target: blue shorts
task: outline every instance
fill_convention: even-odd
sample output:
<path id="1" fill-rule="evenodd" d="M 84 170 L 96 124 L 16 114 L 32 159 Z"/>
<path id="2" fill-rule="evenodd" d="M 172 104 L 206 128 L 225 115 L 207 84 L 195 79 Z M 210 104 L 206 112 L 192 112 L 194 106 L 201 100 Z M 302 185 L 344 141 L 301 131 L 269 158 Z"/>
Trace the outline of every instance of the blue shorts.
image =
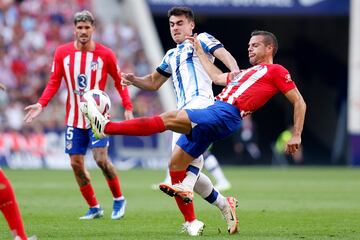
<path id="1" fill-rule="evenodd" d="M 228 103 L 221 101 L 216 101 L 214 104 L 204 109 L 185 109 L 190 119 L 194 126 L 190 134 L 182 135 L 177 142 L 177 145 L 190 155 L 195 158 L 199 157 L 212 143 L 226 137 L 235 132 L 240 128 L 241 121 L 240 112 L 236 107 Z"/>
<path id="2" fill-rule="evenodd" d="M 76 128 L 69 126 L 67 126 L 65 134 L 65 153 L 72 155 L 73 154 L 78 154 L 85 155 L 88 147 L 93 148 L 101 147 L 105 147 L 109 146 L 109 138 L 97 139 L 95 138 L 93 133 L 91 129 L 84 129 Z"/>

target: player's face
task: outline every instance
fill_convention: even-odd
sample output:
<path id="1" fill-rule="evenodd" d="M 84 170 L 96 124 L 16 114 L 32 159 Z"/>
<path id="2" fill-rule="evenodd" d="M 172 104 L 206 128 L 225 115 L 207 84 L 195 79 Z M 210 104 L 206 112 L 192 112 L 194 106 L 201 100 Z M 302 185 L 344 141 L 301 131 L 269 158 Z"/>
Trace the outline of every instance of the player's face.
<path id="1" fill-rule="evenodd" d="M 264 37 L 260 35 L 255 35 L 257 36 L 252 36 L 249 42 L 248 47 L 248 52 L 249 60 L 252 65 L 255 65 L 260 64 L 266 62 L 268 58 L 272 56 L 272 45 L 265 46 L 264 41 Z"/>
<path id="2" fill-rule="evenodd" d="M 85 44 L 91 41 L 93 32 L 94 32 L 95 28 L 91 23 L 86 21 L 87 22 L 78 22 L 75 27 L 75 31 L 74 33 L 77 41 L 81 43 L 81 44 Z"/>
<path id="3" fill-rule="evenodd" d="M 169 18 L 169 22 L 171 35 L 174 41 L 179 44 L 183 42 L 184 41 L 186 36 L 191 36 L 195 25 L 193 21 L 191 21 L 188 19 L 183 15 L 179 16 L 172 16 Z"/>

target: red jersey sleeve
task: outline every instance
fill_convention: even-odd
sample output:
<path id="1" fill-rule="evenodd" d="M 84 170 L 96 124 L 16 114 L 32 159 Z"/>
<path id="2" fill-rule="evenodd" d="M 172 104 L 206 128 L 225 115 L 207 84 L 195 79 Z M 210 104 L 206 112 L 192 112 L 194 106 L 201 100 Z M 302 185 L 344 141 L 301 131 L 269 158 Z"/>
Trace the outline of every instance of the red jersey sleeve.
<path id="1" fill-rule="evenodd" d="M 296 84 L 294 82 L 291 78 L 291 76 L 287 69 L 283 67 L 280 65 L 275 65 L 275 68 L 273 69 L 274 73 L 274 82 L 277 88 L 284 94 L 288 92 L 290 90 L 296 88 Z"/>
<path id="2" fill-rule="evenodd" d="M 128 92 L 128 88 L 126 86 L 122 86 L 121 83 L 121 74 L 120 69 L 117 63 L 117 60 L 114 53 L 110 50 L 109 53 L 109 65 L 108 63 L 109 69 L 109 73 L 112 77 L 114 81 L 115 87 L 119 93 L 122 99 L 122 104 L 125 109 L 125 110 L 129 110 L 131 111 L 133 110 L 133 106 Z"/>
<path id="3" fill-rule="evenodd" d="M 41 96 L 38 101 L 42 106 L 42 107 L 46 107 L 50 101 L 54 96 L 60 88 L 61 82 L 63 75 L 63 71 L 60 53 L 59 49 L 56 49 L 53 60 L 50 78 Z"/>

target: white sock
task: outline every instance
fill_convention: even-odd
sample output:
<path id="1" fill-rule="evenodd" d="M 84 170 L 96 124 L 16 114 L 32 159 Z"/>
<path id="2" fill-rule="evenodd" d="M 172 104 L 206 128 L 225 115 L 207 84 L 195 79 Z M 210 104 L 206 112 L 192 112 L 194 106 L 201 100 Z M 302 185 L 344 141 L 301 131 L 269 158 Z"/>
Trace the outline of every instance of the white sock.
<path id="1" fill-rule="evenodd" d="M 217 183 L 219 183 L 228 182 L 216 158 L 213 154 L 211 154 L 205 159 L 204 164 L 205 168 L 211 173 Z"/>
<path id="2" fill-rule="evenodd" d="M 216 189 L 214 187 L 211 181 L 205 174 L 201 173 L 200 172 L 198 180 L 195 185 L 194 190 L 197 193 L 203 198 L 211 204 L 216 206 L 221 210 L 225 208 L 226 206 L 227 199 Z"/>
<path id="3" fill-rule="evenodd" d="M 115 200 L 117 201 L 118 200 L 124 200 L 125 199 L 124 196 L 120 196 L 122 197 L 114 198 L 112 199 Z"/>
<path id="4" fill-rule="evenodd" d="M 188 189 L 193 190 L 196 183 L 198 179 L 198 177 L 201 171 L 204 164 L 203 156 L 202 155 L 196 159 L 193 160 L 190 164 L 186 170 L 186 176 L 182 182 L 183 185 Z"/>

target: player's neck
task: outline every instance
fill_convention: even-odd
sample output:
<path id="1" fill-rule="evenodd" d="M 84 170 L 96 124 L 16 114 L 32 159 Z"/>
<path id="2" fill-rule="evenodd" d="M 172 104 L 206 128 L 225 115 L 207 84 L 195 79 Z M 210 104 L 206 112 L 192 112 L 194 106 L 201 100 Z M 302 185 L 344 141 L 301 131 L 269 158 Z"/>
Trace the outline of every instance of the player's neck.
<path id="1" fill-rule="evenodd" d="M 80 43 L 79 41 L 75 41 L 74 44 L 75 49 L 82 51 L 94 51 L 95 49 L 96 44 L 95 43 L 92 39 L 91 41 L 90 41 L 85 44 Z"/>
<path id="2" fill-rule="evenodd" d="M 257 64 L 257 65 L 264 64 L 273 64 L 273 59 L 272 58 L 270 59 L 265 59 Z"/>

